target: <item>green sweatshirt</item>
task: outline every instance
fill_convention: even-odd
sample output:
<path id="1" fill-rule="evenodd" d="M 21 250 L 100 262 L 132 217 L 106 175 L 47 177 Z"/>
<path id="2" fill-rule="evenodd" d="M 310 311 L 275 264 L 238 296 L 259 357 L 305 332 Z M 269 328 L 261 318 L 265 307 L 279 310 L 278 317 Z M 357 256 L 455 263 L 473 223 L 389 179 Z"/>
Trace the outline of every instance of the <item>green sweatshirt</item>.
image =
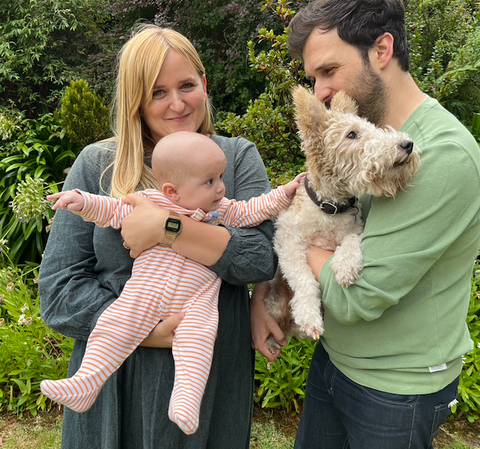
<path id="1" fill-rule="evenodd" d="M 473 348 L 466 322 L 470 296 L 472 267 L 480 245 L 480 148 L 465 128 L 434 99 L 427 97 L 402 126 L 401 131 L 407 132 L 421 151 L 421 165 L 410 186 L 393 198 L 360 197 L 365 228 L 362 246 L 365 265 L 360 277 L 349 289 L 339 286 L 328 263 L 324 265 L 319 278 L 325 312 L 325 331 L 322 342 L 332 361 L 345 375 L 361 385 L 395 394 L 427 394 L 435 392 L 452 382 L 462 371 L 462 355 Z"/>

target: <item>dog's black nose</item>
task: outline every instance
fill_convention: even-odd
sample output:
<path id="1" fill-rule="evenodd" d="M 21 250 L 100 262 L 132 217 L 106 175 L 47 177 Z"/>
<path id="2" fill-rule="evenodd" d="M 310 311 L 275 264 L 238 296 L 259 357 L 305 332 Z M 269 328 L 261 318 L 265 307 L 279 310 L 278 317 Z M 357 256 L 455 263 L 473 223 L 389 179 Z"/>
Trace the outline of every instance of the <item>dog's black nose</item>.
<path id="1" fill-rule="evenodd" d="M 406 151 L 406 152 L 409 156 L 411 154 L 413 150 L 414 144 L 412 141 L 408 140 L 404 140 L 400 145 L 401 148 Z"/>

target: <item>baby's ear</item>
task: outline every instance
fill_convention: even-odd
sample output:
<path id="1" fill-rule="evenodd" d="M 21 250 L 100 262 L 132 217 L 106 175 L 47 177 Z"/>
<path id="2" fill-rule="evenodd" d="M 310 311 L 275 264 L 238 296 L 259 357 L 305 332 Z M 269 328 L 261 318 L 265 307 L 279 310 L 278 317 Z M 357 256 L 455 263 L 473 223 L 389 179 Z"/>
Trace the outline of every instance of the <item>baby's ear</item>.
<path id="1" fill-rule="evenodd" d="M 175 187 L 172 183 L 164 183 L 162 187 L 162 191 L 167 198 L 173 202 L 176 203 L 179 201 L 180 197 Z"/>

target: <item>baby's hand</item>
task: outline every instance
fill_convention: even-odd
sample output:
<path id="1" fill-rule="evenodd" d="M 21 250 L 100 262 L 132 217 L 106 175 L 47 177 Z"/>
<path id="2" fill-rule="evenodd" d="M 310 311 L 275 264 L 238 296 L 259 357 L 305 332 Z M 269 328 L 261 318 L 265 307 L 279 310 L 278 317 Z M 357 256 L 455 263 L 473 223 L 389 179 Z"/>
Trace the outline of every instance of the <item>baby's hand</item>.
<path id="1" fill-rule="evenodd" d="M 293 199 L 294 196 L 296 191 L 300 186 L 300 182 L 302 178 L 303 178 L 308 174 L 305 172 L 296 176 L 294 180 L 288 183 L 283 186 L 285 192 L 288 198 Z"/>
<path id="2" fill-rule="evenodd" d="M 71 211 L 82 211 L 84 204 L 84 200 L 81 194 L 76 191 L 71 190 L 57 193 L 47 196 L 47 200 L 58 200 L 52 207 L 53 210 L 57 210 L 59 208 L 63 210 L 66 208 Z"/>

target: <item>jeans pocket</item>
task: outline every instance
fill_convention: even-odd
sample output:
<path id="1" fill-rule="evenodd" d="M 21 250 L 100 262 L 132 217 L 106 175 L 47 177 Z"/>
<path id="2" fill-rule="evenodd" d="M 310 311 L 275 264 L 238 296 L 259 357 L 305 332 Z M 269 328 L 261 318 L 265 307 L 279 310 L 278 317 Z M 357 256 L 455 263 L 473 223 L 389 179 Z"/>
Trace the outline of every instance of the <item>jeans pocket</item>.
<path id="1" fill-rule="evenodd" d="M 433 445 L 434 439 L 438 436 L 440 428 L 445 422 L 447 418 L 451 413 L 449 406 L 450 402 L 444 403 L 435 406 L 433 418 L 432 423 L 431 433 L 429 447 Z"/>

